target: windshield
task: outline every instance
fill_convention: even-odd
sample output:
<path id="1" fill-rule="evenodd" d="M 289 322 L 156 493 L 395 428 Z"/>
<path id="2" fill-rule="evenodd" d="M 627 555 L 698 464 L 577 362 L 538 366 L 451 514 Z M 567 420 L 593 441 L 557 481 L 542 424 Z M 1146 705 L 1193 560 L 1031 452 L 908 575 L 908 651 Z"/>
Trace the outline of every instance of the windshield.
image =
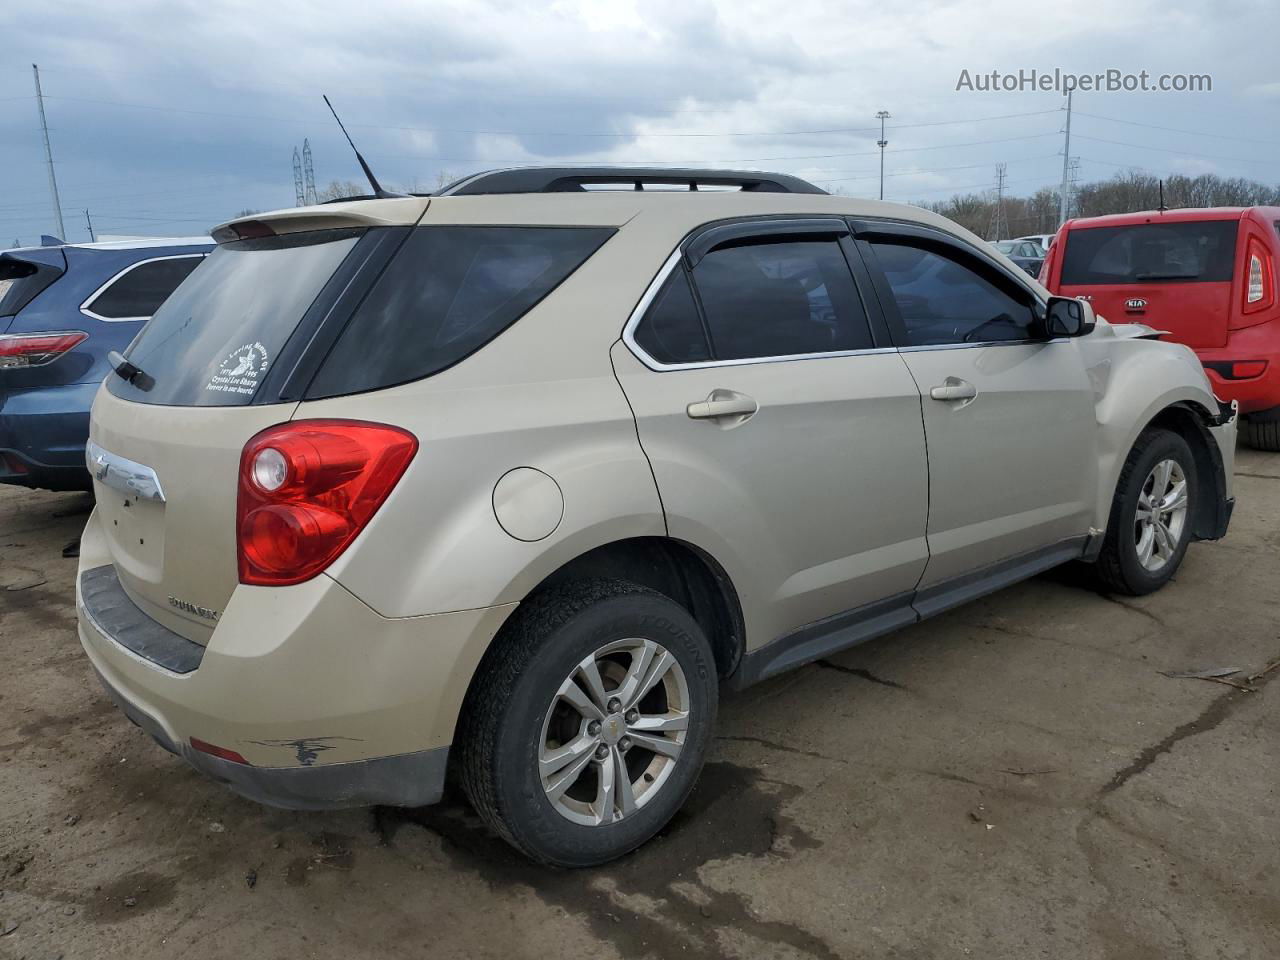
<path id="1" fill-rule="evenodd" d="M 1073 229 L 1067 234 L 1061 281 L 1064 285 L 1091 285 L 1178 282 L 1229 282 L 1232 278 L 1238 222 L 1233 220 L 1215 220 L 1140 224 L 1112 227 Z"/>
<path id="2" fill-rule="evenodd" d="M 108 379 L 108 391 L 125 399 L 142 403 L 187 406 L 221 406 L 250 404 L 272 363 L 313 301 L 358 240 L 360 230 L 330 230 L 232 242 L 220 245 L 165 301 L 128 350 L 126 357 L 146 375 L 131 383 L 115 375 Z"/>

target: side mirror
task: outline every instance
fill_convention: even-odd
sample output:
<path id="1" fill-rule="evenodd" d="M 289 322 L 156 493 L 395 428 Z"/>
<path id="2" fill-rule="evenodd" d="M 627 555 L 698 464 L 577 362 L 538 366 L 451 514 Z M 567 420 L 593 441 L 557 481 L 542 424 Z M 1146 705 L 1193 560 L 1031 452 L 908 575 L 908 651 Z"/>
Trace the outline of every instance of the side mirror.
<path id="1" fill-rule="evenodd" d="M 1049 338 L 1084 336 L 1093 331 L 1096 321 L 1091 305 L 1085 301 L 1073 298 L 1053 296 L 1048 299 L 1045 323 L 1046 333 Z"/>

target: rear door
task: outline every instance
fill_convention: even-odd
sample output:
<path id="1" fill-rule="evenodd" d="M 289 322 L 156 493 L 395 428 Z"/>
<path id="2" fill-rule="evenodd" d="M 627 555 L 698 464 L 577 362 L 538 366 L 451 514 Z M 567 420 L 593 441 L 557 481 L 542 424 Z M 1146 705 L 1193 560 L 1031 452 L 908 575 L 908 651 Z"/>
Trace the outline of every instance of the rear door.
<path id="1" fill-rule="evenodd" d="M 955 601 L 948 588 L 965 589 L 959 578 L 967 578 L 978 593 L 984 588 L 971 579 L 994 565 L 1024 557 L 1033 564 L 1048 551 L 1077 552 L 1089 527 L 1097 472 L 1095 415 L 1092 386 L 1074 340 L 1037 340 L 1038 298 L 1027 283 L 1004 270 L 994 259 L 941 232 L 912 226 L 867 222 L 858 225 L 859 246 L 876 281 L 888 321 L 922 396 L 929 467 L 928 565 L 921 581 L 917 608 L 928 614 L 930 602 Z"/>
<path id="2" fill-rule="evenodd" d="M 1114 323 L 1139 322 L 1170 333 L 1170 339 L 1195 347 L 1216 347 L 1226 345 L 1240 219 L 1164 220 L 1152 217 L 1147 222 L 1115 226 L 1071 226 L 1063 240 L 1064 249 L 1056 254 L 1058 277 L 1054 290 L 1063 296 L 1090 298 L 1096 311 Z"/>
<path id="3" fill-rule="evenodd" d="M 741 595 L 752 647 L 822 618 L 911 592 L 926 563 L 927 474 L 919 395 L 905 365 L 868 307 L 850 269 L 848 227 L 836 218 L 731 224 L 705 230 L 670 259 L 613 350 L 615 369 L 636 416 L 640 441 L 652 464 L 671 536 L 701 545 L 723 563 Z"/>

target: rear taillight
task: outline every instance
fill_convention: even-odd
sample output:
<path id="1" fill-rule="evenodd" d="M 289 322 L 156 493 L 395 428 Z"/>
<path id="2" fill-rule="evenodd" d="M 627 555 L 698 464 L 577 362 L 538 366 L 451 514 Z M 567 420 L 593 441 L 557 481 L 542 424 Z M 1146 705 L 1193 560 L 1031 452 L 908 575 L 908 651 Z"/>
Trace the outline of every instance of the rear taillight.
<path id="1" fill-rule="evenodd" d="M 1270 254 L 1258 239 L 1250 237 L 1246 257 L 1246 270 L 1243 312 L 1250 313 L 1265 309 L 1274 303 L 1274 269 Z"/>
<path id="2" fill-rule="evenodd" d="M 88 338 L 87 333 L 78 331 L 0 335 L 0 369 L 26 368 L 42 366 L 52 362 Z"/>
<path id="3" fill-rule="evenodd" d="M 346 420 L 305 420 L 276 425 L 256 435 L 246 446 L 241 456 L 237 510 L 239 580 L 246 584 L 281 586 L 304 582 L 321 572 L 347 548 L 393 489 L 416 452 L 418 444 L 412 433 L 386 425 Z"/>

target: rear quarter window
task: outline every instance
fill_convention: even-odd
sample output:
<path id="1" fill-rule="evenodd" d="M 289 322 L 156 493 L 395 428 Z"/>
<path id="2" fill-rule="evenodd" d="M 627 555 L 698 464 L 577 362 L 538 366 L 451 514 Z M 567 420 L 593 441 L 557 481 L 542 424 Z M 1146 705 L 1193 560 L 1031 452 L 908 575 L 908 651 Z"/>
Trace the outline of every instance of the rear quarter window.
<path id="1" fill-rule="evenodd" d="M 612 227 L 426 226 L 415 228 L 347 324 L 307 390 L 308 399 L 362 392 L 425 378 L 460 362 L 508 328 L 565 280 L 615 232 Z"/>
<path id="2" fill-rule="evenodd" d="M 82 309 L 91 316 L 108 320 L 144 319 L 151 317 L 165 300 L 204 258 L 202 254 L 194 255 L 168 256 L 140 262 L 122 272 L 84 304 Z"/>
<path id="3" fill-rule="evenodd" d="M 1204 282 L 1231 282 L 1233 274 L 1238 220 L 1161 222 L 1109 227 L 1095 227 L 1070 230 L 1066 236 L 1061 281 L 1062 285 L 1088 285 Z"/>

